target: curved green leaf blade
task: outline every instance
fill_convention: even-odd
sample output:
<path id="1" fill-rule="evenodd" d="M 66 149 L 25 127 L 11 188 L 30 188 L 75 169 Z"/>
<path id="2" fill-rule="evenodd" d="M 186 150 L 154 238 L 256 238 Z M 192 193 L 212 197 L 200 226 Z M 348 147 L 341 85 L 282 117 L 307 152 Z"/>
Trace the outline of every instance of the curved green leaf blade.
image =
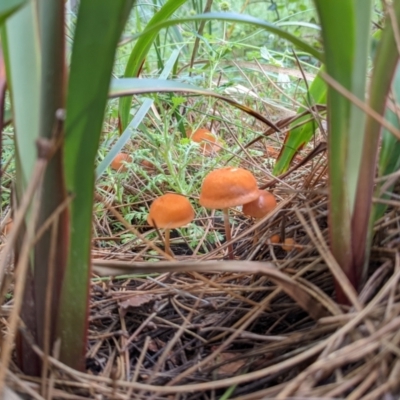
<path id="1" fill-rule="evenodd" d="M 152 43 L 160 30 L 167 27 L 188 22 L 205 21 L 217 20 L 240 23 L 248 23 L 257 26 L 275 34 L 289 41 L 296 46 L 321 61 L 323 60 L 323 55 L 308 44 L 297 37 L 287 32 L 275 25 L 265 21 L 246 15 L 236 13 L 222 12 L 210 12 L 212 13 L 201 14 L 191 17 L 167 20 L 165 17 L 163 21 L 156 21 L 146 28 L 144 32 L 133 36 L 133 39 L 143 40 L 143 45 L 139 47 L 140 52 L 137 60 L 132 60 L 132 66 L 127 67 L 127 71 L 124 76 L 135 76 L 139 70 L 140 66 Z M 122 129 L 124 129 L 129 121 L 129 116 L 131 97 L 125 99 L 121 99 L 119 109 Z M 178 0 L 169 0 L 166 5 L 172 2 L 178 4 Z"/>
<path id="2" fill-rule="evenodd" d="M 40 54 L 39 33 L 37 11 L 34 3 L 30 2 L 10 17 L 3 26 L 1 32 L 6 68 L 8 87 L 11 93 L 11 98 L 14 126 L 16 133 L 15 137 L 16 153 L 16 189 L 20 198 L 26 188 L 36 161 L 36 141 L 39 136 L 39 111 L 40 105 L 38 99 L 40 99 Z"/>
<path id="3" fill-rule="evenodd" d="M 359 276 L 359 269 L 354 265 L 352 238 L 353 234 L 351 224 L 356 196 L 356 184 L 360 168 L 361 150 L 357 148 L 364 139 L 362 130 L 365 122 L 365 115 L 353 103 L 330 86 L 328 90 L 328 126 L 329 132 L 328 143 L 329 191 L 329 224 L 332 253 L 354 286 L 358 286 Z M 366 70 L 368 61 L 372 0 L 337 0 L 333 1 L 315 0 L 316 6 L 321 24 L 325 53 L 325 61 L 327 73 L 338 83 L 361 100 L 365 99 L 366 83 Z M 337 294 L 339 302 L 347 302 L 338 285 Z"/>
<path id="4" fill-rule="evenodd" d="M 132 50 L 125 70 L 124 77 L 137 77 L 147 54 L 151 47 L 159 32 L 159 30 L 150 30 L 146 29 L 147 33 L 141 34 Z M 171 17 L 172 14 L 182 5 L 188 1 L 186 0 L 168 0 L 154 15 L 145 27 L 150 28 Z M 121 128 L 123 131 L 127 126 L 130 119 L 130 112 L 132 97 L 128 97 L 121 98 L 119 105 L 119 112 Z"/>
<path id="5" fill-rule="evenodd" d="M 1 27 L 1 38 L 4 51 L 8 90 L 9 88 L 12 107 L 12 117 L 14 129 L 15 161 L 16 172 L 15 185 L 16 189 L 15 198 L 16 203 L 22 199 L 27 188 L 36 164 L 37 152 L 36 142 L 39 137 L 40 127 L 41 67 L 41 59 L 37 8 L 35 3 L 31 1 L 7 19 Z M 25 287 L 24 302 L 20 316 L 37 342 L 37 311 L 34 299 L 32 272 L 27 277 L 27 282 Z M 25 339 L 21 337 L 16 348 L 19 367 L 27 374 L 39 374 L 39 360 Z M 33 223 L 31 210 L 29 208 L 25 218 L 25 223 Z M 20 240 L 16 244 L 17 252 L 21 245 Z"/>
<path id="6" fill-rule="evenodd" d="M 83 340 L 87 327 L 88 292 L 90 275 L 91 223 L 95 174 L 94 173 L 94 164 L 99 142 L 116 48 L 133 0 L 81 0 L 75 34 L 71 60 L 70 78 L 68 88 L 64 156 L 66 182 L 67 188 L 74 196 L 70 209 L 71 219 L 70 249 L 64 283 L 62 290 L 59 322 L 58 329 L 62 344 L 61 357 L 64 362 L 76 368 L 81 368 L 86 344 Z"/>
<path id="7" fill-rule="evenodd" d="M 279 128 L 269 120 L 262 115 L 251 109 L 229 98 L 209 90 L 204 89 L 188 84 L 176 81 L 156 79 L 121 78 L 123 79 L 113 79 L 111 85 L 109 96 L 111 98 L 116 98 L 118 97 L 161 92 L 181 92 L 210 96 L 220 99 L 258 119 L 277 131 L 279 131 Z"/>
<path id="8" fill-rule="evenodd" d="M 372 226 L 371 221 L 372 197 L 374 189 L 374 181 L 376 170 L 377 159 L 382 127 L 375 119 L 368 115 L 365 132 L 365 139 L 363 143 L 361 165 L 357 185 L 357 189 L 356 206 L 354 212 L 352 223 L 353 235 L 353 243 L 355 263 L 361 267 L 364 267 L 363 274 L 366 270 L 368 257 L 370 240 Z M 374 67 L 370 85 L 369 106 L 380 115 L 384 115 L 387 101 L 387 98 L 398 63 L 399 57 L 395 34 L 391 19 L 392 18 L 388 18 L 379 43 L 374 61 Z M 397 31 L 400 27 L 400 2 L 394 2 L 392 6 Z"/>
<path id="9" fill-rule="evenodd" d="M 310 121 L 310 115 L 305 115 L 292 122 L 289 128 L 282 150 L 277 159 L 273 172 L 277 176 L 287 171 L 295 155 L 299 149 L 310 141 L 314 134 L 315 130 L 318 126 L 313 119 Z M 301 114 L 315 104 L 326 104 L 327 85 L 318 73 L 309 88 L 309 90 L 302 103 L 303 105 L 297 110 L 297 114 Z M 309 121 L 302 125 L 300 124 L 304 121 Z"/>
<path id="10" fill-rule="evenodd" d="M 382 135 L 382 145 L 380 153 L 378 172 L 378 177 L 383 177 L 392 173 L 400 169 L 400 141 L 391 133 L 388 130 L 384 129 Z M 392 86 L 392 89 L 397 108 L 400 104 L 400 66 L 398 65 Z M 388 206 L 386 204 L 376 203 L 373 208 L 371 223 L 373 225 L 377 220 L 383 216 Z M 384 194 L 380 193 L 385 184 L 385 183 L 377 185 L 375 192 L 376 197 L 384 199 L 389 199 L 390 197 L 389 193 L 393 191 L 393 185 L 385 187 Z M 386 118 L 392 125 L 398 129 L 400 129 L 400 122 L 397 114 L 387 107 L 386 114 Z"/>
<path id="11" fill-rule="evenodd" d="M 148 28 L 144 32 L 132 36 L 133 40 L 154 31 L 158 31 L 169 26 L 190 22 L 201 21 L 214 21 L 212 20 L 240 23 L 247 23 L 264 29 L 282 38 L 287 40 L 295 46 L 311 55 L 321 62 L 324 62 L 324 55 L 306 42 L 280 28 L 276 25 L 248 15 L 230 12 L 209 12 L 211 13 L 199 14 L 194 16 L 167 20 Z"/>
<path id="12" fill-rule="evenodd" d="M 8 0 L 5 2 L 0 2 L 0 25 L 10 16 L 26 3 L 27 0 Z"/>

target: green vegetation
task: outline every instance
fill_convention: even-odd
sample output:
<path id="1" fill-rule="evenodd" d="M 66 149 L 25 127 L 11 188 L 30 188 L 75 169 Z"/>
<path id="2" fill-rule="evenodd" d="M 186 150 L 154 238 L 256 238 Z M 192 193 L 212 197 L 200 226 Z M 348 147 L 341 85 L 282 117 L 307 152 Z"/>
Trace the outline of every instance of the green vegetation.
<path id="1" fill-rule="evenodd" d="M 161 0 L 140 3 L 133 0 L 80 0 L 79 9 L 71 10 L 71 2 L 51 0 L 15 1 L 0 6 L 1 44 L 4 54 L 5 74 L 0 67 L 0 109 L 2 137 L 2 211 L 8 211 L 11 201 L 11 187 L 15 187 L 12 205 L 14 225 L 3 254 L 13 249 L 17 255 L 14 294 L 14 313 L 9 322 L 10 333 L 17 334 L 18 314 L 45 355 L 50 355 L 60 339 L 59 361 L 83 371 L 87 334 L 92 255 L 102 258 L 121 250 L 134 261 L 159 261 L 164 257 L 162 236 L 146 223 L 149 206 L 155 198 L 169 191 L 186 196 L 195 208 L 195 222 L 173 231 L 171 247 L 177 260 L 223 259 L 226 255 L 222 212 L 199 207 L 199 195 L 203 179 L 212 170 L 227 165 L 246 168 L 254 174 L 260 187 L 267 187 L 277 177 L 284 182 L 285 174 L 308 157 L 320 143 L 327 146 L 327 159 L 311 165 L 315 174 L 323 177 L 329 200 L 327 211 L 329 238 L 317 237 L 336 283 L 336 299 L 339 304 L 358 305 L 356 295 L 367 277 L 375 223 L 384 216 L 395 184 L 383 177 L 398 171 L 400 127 L 396 105 L 399 99 L 398 44 L 395 40 L 400 29 L 400 3 L 387 4 L 371 0 L 275 0 L 270 2 Z M 48 364 L 40 361 L 23 334 L 16 347 L 20 369 L 31 375 L 47 374 Z M 217 137 L 217 147 L 207 154 L 202 145 L 191 140 L 187 132 L 206 127 Z M 249 221 L 236 209 L 231 218 L 234 236 L 240 236 Z M 7 336 L 0 360 L 4 366 L 10 362 L 13 336 Z M 133 156 L 118 170 L 111 168 L 112 161 L 121 151 Z M 4 296 L 9 282 L 3 267 L 0 273 Z M 284 222 L 263 235 L 272 235 L 285 228 Z M 235 255 L 238 260 L 247 252 L 238 244 Z M 313 217 L 304 191 L 304 209 Z M 2 90 L 6 75 L 9 91 Z"/>

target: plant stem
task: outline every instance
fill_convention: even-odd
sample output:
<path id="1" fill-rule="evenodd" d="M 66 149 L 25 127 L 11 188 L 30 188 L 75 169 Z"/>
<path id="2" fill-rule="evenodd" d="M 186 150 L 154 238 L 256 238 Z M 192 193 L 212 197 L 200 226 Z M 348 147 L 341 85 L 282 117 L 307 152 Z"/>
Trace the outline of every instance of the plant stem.
<path id="1" fill-rule="evenodd" d="M 230 209 L 227 208 L 223 209 L 224 220 L 224 224 L 226 237 L 226 241 L 229 242 L 230 242 L 232 238 L 231 235 L 231 229 L 229 219 L 229 210 Z M 229 243 L 228 248 L 228 256 L 230 260 L 233 260 L 234 259 L 233 252 L 233 247 L 232 243 Z"/>

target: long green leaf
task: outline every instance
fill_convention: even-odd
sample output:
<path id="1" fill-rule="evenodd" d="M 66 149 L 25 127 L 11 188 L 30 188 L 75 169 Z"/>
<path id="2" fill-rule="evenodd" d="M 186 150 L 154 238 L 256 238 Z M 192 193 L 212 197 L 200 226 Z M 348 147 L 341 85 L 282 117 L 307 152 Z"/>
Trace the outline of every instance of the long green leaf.
<path id="1" fill-rule="evenodd" d="M 369 115 L 367 119 L 364 142 L 363 142 L 361 167 L 357 185 L 357 191 L 356 206 L 354 212 L 352 223 L 353 235 L 354 263 L 365 275 L 366 267 L 364 263 L 368 258 L 369 249 L 367 244 L 371 242 L 369 239 L 372 234 L 370 216 L 372 205 L 372 196 L 374 188 L 374 180 L 376 171 L 377 159 L 381 129 L 381 124 Z M 396 68 L 398 63 L 399 57 L 392 21 L 388 18 L 379 44 L 374 62 L 374 67 L 373 74 L 370 86 L 370 93 L 369 106 L 380 115 L 384 115 L 388 95 Z M 393 5 L 396 29 L 400 29 L 400 2 L 394 2 Z"/>
<path id="2" fill-rule="evenodd" d="M 361 153 L 358 149 L 353 149 L 356 143 L 363 140 L 362 133 L 356 123 L 358 121 L 362 130 L 364 116 L 350 101 L 331 87 L 328 87 L 328 122 L 329 134 L 328 138 L 329 190 L 329 222 L 332 251 L 336 259 L 354 286 L 358 286 L 358 277 L 353 264 L 351 220 L 356 195 L 356 191 L 354 182 L 358 175 Z M 364 97 L 366 81 L 365 73 L 368 60 L 369 43 L 370 15 L 372 4 L 372 0 L 337 0 L 333 1 L 315 0 L 315 2 L 321 23 L 327 73 L 345 88 L 362 100 Z M 346 301 L 342 294 L 338 290 L 337 295 L 340 302 Z M 361 10 L 364 6 L 366 10 Z"/>
<path id="3" fill-rule="evenodd" d="M 70 210 L 71 220 L 70 251 L 68 255 L 67 268 L 62 293 L 59 323 L 58 327 L 62 345 L 61 358 L 64 362 L 76 368 L 82 368 L 86 342 L 78 342 L 85 334 L 87 326 L 88 294 L 90 271 L 90 263 L 92 208 L 95 176 L 94 167 L 102 126 L 115 53 L 121 33 L 134 0 L 81 0 L 79 10 L 71 59 L 70 76 L 67 99 L 67 116 L 65 126 L 65 139 L 64 158 L 67 189 L 74 195 Z"/>
<path id="4" fill-rule="evenodd" d="M 137 77 L 147 54 L 151 47 L 159 32 L 159 30 L 152 30 L 140 36 L 132 50 L 125 70 L 124 77 Z M 171 17 L 172 14 L 182 5 L 188 1 L 186 0 L 168 0 L 154 15 L 152 19 L 148 23 L 146 27 L 150 28 Z M 130 120 L 130 112 L 132 96 L 121 98 L 119 106 L 119 112 L 121 127 L 122 131 L 126 128 Z"/>
<path id="5" fill-rule="evenodd" d="M 148 27 L 141 33 L 133 35 L 131 39 L 137 39 L 144 35 L 146 35 L 151 32 L 157 32 L 162 29 L 173 25 L 184 24 L 182 23 L 201 21 L 214 21 L 212 20 L 240 23 L 244 23 L 253 25 L 275 34 L 280 37 L 288 41 L 300 49 L 308 53 L 320 61 L 324 61 L 324 55 L 313 47 L 304 41 L 284 30 L 280 28 L 276 25 L 248 15 L 230 12 L 209 12 L 211 13 L 200 14 L 189 17 L 166 20 L 151 27 Z"/>
<path id="6" fill-rule="evenodd" d="M 63 137 L 62 124 L 56 116 L 57 111 L 65 108 L 65 90 L 66 72 L 64 19 L 65 7 L 63 0 L 42 0 L 37 3 L 41 52 L 40 104 L 39 134 L 41 138 L 58 140 Z M 56 324 L 58 313 L 61 285 L 65 270 L 68 247 L 68 212 L 65 208 L 60 215 L 54 228 L 48 229 L 35 245 L 34 252 L 33 276 L 37 333 L 37 341 L 40 347 L 45 350 L 46 354 L 50 354 L 57 339 Z M 52 216 L 67 197 L 63 172 L 62 149 L 58 148 L 49 161 L 44 175 L 41 190 L 41 198 L 37 221 L 39 228 Z M 47 291 L 50 286 L 52 292 L 47 311 L 46 312 Z M 51 254 L 50 248 L 55 248 L 54 255 Z M 46 335 L 46 329 L 50 329 L 48 339 Z"/>
<path id="7" fill-rule="evenodd" d="M 26 189 L 36 162 L 36 142 L 39 136 L 39 131 L 41 80 L 41 60 L 37 9 L 35 3 L 31 1 L 7 19 L 1 28 L 1 36 L 5 59 L 7 82 L 11 97 L 15 150 L 16 179 L 15 208 L 18 204 Z M 24 305 L 21 311 L 21 317 L 37 342 L 37 332 L 36 328 L 37 318 L 34 301 L 32 271 L 30 269 L 26 282 L 24 298 Z M 38 359 L 28 343 L 22 336 L 16 347 L 19 367 L 27 374 L 36 375 L 40 372 Z M 24 222 L 29 223 L 33 220 L 29 209 Z M 16 256 L 23 243 L 19 240 L 16 245 Z"/>
<path id="8" fill-rule="evenodd" d="M 8 19 L 2 29 L 2 40 L 6 65 L 7 80 L 11 95 L 14 128 L 17 133 L 15 137 L 16 153 L 16 187 L 19 197 L 21 197 L 33 170 L 36 158 L 36 141 L 39 136 L 39 123 L 40 75 L 40 49 L 37 11 L 33 2 L 28 2 L 26 6 L 22 8 Z"/>
<path id="9" fill-rule="evenodd" d="M 5 120 L 5 111 L 6 89 L 6 78 L 5 63 L 2 48 L 0 42 L 0 141 L 1 139 L 0 146 L 0 154 L 2 154 L 2 134 L 4 126 Z M 0 161 L 0 169 L 1 167 L 1 159 Z M 1 186 L 0 188 L 0 196 L 1 194 Z"/>
<path id="10" fill-rule="evenodd" d="M 184 92 L 215 97 L 224 101 L 258 119 L 277 131 L 279 131 L 279 128 L 269 120 L 262 115 L 252 109 L 241 104 L 227 97 L 209 90 L 204 89 L 188 84 L 176 81 L 173 81 L 158 79 L 121 78 L 123 79 L 113 79 L 109 95 L 110 98 L 135 95 L 162 92 Z"/>
<path id="11" fill-rule="evenodd" d="M 236 13 L 220 12 L 210 12 L 212 13 L 201 14 L 191 17 L 167 20 L 166 18 L 153 24 L 147 26 L 144 32 L 133 36 L 133 38 L 140 40 L 142 37 L 146 45 L 146 54 L 158 32 L 162 29 L 170 26 L 189 22 L 218 20 L 241 23 L 248 23 L 260 27 L 277 35 L 289 41 L 296 46 L 312 55 L 319 60 L 323 61 L 323 55 L 305 42 L 293 35 L 281 29 L 275 25 L 248 15 L 244 15 Z M 129 116 L 131 97 L 125 99 L 121 99 L 119 111 L 121 120 L 122 129 L 124 129 L 129 121 Z M 129 73 L 125 73 L 125 76 L 135 76 L 139 70 L 140 66 L 144 59 L 144 52 L 143 57 L 139 57 L 134 63 L 135 68 L 129 68 Z M 178 4 L 178 0 L 170 0 L 166 4 L 173 2 Z"/>
<path id="12" fill-rule="evenodd" d="M 10 16 L 26 3 L 27 0 L 9 0 L 1 2 L 0 3 L 0 25 Z"/>
<path id="13" fill-rule="evenodd" d="M 380 153 L 378 173 L 378 177 L 384 177 L 396 171 L 400 168 L 400 141 L 391 133 L 388 130 L 384 129 L 382 135 L 382 147 Z M 398 64 L 396 73 L 393 81 L 392 88 L 395 103 L 397 108 L 400 104 L 400 67 Z M 384 213 L 387 208 L 387 204 L 378 203 L 373 206 L 373 212 L 371 220 L 372 225 L 380 218 L 384 215 Z M 378 185 L 375 191 L 375 197 L 386 199 L 390 198 L 389 194 L 393 189 L 393 185 L 384 188 L 384 193 L 380 192 L 386 184 L 385 182 Z M 388 108 L 386 111 L 386 118 L 392 125 L 398 129 L 400 129 L 400 123 L 398 114 Z"/>

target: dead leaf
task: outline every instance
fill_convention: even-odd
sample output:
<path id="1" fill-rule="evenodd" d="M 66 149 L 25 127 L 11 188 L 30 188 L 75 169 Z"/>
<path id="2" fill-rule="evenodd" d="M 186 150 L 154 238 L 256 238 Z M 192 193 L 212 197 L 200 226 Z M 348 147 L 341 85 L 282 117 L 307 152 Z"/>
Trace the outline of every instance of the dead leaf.
<path id="1" fill-rule="evenodd" d="M 218 364 L 227 362 L 226 363 L 227 364 L 222 365 L 216 369 L 217 373 L 222 374 L 234 375 L 236 373 L 246 364 L 246 360 L 244 359 L 240 359 L 230 362 L 228 362 L 231 359 L 235 358 L 240 354 L 238 354 L 226 352 L 224 353 L 220 353 L 214 361 Z"/>
<path id="2" fill-rule="evenodd" d="M 124 309 L 125 310 L 129 308 L 130 307 L 139 307 L 143 305 L 152 301 L 160 299 L 158 295 L 148 294 L 141 294 L 139 295 L 135 295 L 119 303 L 120 308 Z"/>

